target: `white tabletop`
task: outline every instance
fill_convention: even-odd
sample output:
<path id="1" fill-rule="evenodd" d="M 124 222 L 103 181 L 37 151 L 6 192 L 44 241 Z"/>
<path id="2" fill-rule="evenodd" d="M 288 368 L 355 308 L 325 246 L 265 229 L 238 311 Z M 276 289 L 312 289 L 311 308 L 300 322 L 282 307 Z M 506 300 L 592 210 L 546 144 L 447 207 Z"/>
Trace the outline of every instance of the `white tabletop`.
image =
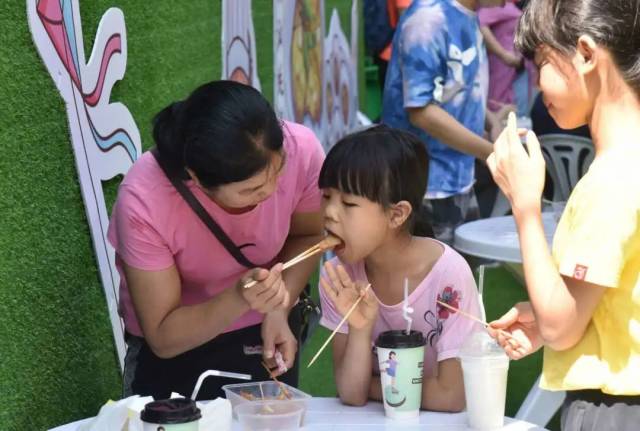
<path id="1" fill-rule="evenodd" d="M 313 398 L 309 400 L 305 426 L 301 430 L 314 431 L 342 431 L 389 430 L 412 430 L 455 431 L 470 430 L 466 424 L 466 413 L 452 414 L 428 412 L 423 411 L 416 420 L 400 421 L 388 420 L 384 415 L 382 403 L 370 402 L 365 407 L 349 407 L 342 404 L 335 398 Z M 505 426 L 500 430 L 509 431 L 544 431 L 544 429 L 526 422 L 505 417 Z M 89 419 L 58 427 L 49 431 L 76 431 L 80 425 L 88 421 Z M 239 423 L 234 420 L 232 430 L 237 431 L 243 431 Z"/>
<path id="2" fill-rule="evenodd" d="M 463 224 L 456 229 L 454 239 L 454 248 L 463 253 L 481 258 L 511 263 L 522 263 L 519 240 L 514 218 L 510 216 L 494 217 L 475 221 Z M 544 212 L 542 217 L 545 234 L 548 243 L 551 244 L 557 224 L 553 212 Z"/>

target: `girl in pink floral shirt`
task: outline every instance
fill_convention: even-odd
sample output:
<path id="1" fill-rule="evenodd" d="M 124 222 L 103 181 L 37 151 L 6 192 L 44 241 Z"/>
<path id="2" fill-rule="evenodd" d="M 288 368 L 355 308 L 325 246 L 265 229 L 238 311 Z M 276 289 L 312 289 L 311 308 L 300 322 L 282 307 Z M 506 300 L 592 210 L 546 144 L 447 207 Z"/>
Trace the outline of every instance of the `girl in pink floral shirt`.
<path id="1" fill-rule="evenodd" d="M 378 126 L 346 137 L 331 149 L 320 173 L 319 185 L 323 192 L 325 229 L 343 240 L 344 245 L 335 250 L 337 257 L 326 263 L 321 276 L 322 325 L 331 330 L 336 328 L 342 317 L 360 295 L 365 296 L 333 341 L 335 378 L 340 398 L 345 404 L 362 405 L 369 399 L 382 400 L 380 372 L 372 343 L 381 332 L 406 328 L 402 311 L 404 277 L 409 279 L 409 305 L 414 309 L 412 329 L 422 331 L 427 341 L 425 352 L 422 409 L 442 411 L 461 411 L 465 404 L 462 371 L 456 356 L 461 345 L 474 326 L 472 321 L 436 304 L 439 299 L 478 317 L 479 311 L 476 287 L 470 268 L 462 257 L 448 246 L 433 239 L 414 235 L 424 228 L 415 225 L 427 184 L 428 158 L 423 142 L 410 133 L 384 126 Z M 372 287 L 364 294 L 364 288 L 369 282 Z"/>

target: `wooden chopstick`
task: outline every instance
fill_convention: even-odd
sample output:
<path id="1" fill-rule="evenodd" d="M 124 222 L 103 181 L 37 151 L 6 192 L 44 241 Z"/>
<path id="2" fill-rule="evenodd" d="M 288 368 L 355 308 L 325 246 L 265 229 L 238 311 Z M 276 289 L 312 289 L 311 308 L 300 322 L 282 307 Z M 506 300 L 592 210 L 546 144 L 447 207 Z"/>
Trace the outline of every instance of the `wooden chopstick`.
<path id="1" fill-rule="evenodd" d="M 319 244 L 315 244 L 315 245 L 304 251 L 283 264 L 283 270 L 285 270 L 298 263 L 299 263 L 308 258 L 325 250 Z M 253 287 L 259 282 L 255 280 L 251 280 L 244 285 L 244 288 L 247 289 Z"/>
<path id="2" fill-rule="evenodd" d="M 490 326 L 489 324 L 481 319 L 466 312 L 441 301 L 437 300 L 436 301 L 438 304 L 445 307 L 454 312 L 458 313 L 463 316 L 470 319 L 482 324 L 485 328 L 489 328 Z M 512 339 L 520 344 L 519 340 L 518 340 L 511 334 L 501 329 L 495 329 L 500 333 L 506 337 Z"/>
<path id="3" fill-rule="evenodd" d="M 330 335 L 325 342 L 314 356 L 309 363 L 307 367 L 308 369 L 314 363 L 344 323 L 348 319 L 350 315 L 355 309 L 359 303 L 364 297 L 367 292 L 371 286 L 370 282 L 366 287 L 363 294 L 357 299 Z"/>
<path id="4" fill-rule="evenodd" d="M 266 364 L 267 363 L 261 362 L 262 365 L 268 373 L 271 378 L 272 379 L 278 384 L 281 390 L 287 399 L 292 399 L 291 395 L 282 382 L 279 381 Z"/>

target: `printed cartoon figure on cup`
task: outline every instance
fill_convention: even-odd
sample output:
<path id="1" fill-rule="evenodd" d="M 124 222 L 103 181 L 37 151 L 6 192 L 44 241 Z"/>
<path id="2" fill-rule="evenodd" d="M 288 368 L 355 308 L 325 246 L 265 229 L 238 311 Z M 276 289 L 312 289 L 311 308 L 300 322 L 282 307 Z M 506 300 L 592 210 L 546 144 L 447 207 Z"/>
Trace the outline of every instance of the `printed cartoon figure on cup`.
<path id="1" fill-rule="evenodd" d="M 387 364 L 386 368 L 379 371 L 382 373 L 386 373 L 391 379 L 391 387 L 392 393 L 397 394 L 399 393 L 396 386 L 396 368 L 399 363 L 396 358 L 396 354 L 393 350 L 389 354 L 389 359 L 382 363 Z"/>

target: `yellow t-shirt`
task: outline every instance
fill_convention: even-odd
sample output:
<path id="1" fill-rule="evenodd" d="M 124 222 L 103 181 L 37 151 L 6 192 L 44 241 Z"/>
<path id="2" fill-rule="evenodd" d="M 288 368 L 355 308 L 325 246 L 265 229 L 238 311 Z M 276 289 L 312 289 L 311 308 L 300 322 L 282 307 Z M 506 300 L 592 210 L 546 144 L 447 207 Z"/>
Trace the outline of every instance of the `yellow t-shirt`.
<path id="1" fill-rule="evenodd" d="M 541 388 L 553 390 L 599 389 L 606 393 L 616 395 L 640 395 L 640 148 L 636 154 L 622 151 L 607 153 L 596 159 L 587 173 L 576 186 L 570 197 L 557 229 L 553 243 L 553 258 L 562 275 L 608 287 L 596 309 L 582 339 L 571 349 L 559 352 L 545 347 Z"/>

